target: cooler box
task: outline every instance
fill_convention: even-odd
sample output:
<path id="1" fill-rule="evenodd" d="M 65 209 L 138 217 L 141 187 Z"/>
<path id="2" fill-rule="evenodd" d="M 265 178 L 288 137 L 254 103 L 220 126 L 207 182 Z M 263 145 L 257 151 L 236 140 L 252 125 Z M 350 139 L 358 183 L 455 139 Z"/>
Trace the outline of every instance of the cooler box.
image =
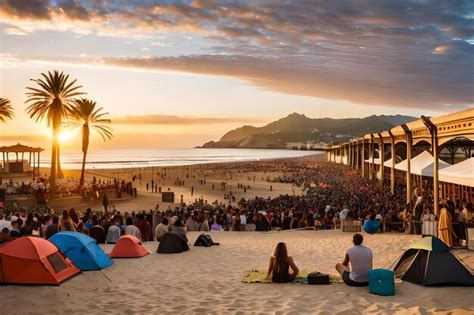
<path id="1" fill-rule="evenodd" d="M 388 296 L 395 295 L 394 273 L 392 270 L 382 269 L 374 269 L 369 272 L 369 291 L 370 293 L 382 296 Z"/>

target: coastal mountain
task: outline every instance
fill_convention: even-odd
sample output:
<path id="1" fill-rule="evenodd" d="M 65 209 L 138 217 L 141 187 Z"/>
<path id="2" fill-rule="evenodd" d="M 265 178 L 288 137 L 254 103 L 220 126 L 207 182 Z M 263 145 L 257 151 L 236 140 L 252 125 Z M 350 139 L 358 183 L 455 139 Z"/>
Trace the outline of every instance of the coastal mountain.
<path id="1" fill-rule="evenodd" d="M 349 118 L 343 119 L 321 118 L 309 118 L 302 114 L 294 113 L 261 127 L 250 126 L 246 125 L 230 131 L 223 135 L 219 142 L 211 141 L 204 144 L 201 148 L 315 148 L 334 143 L 345 141 L 353 137 L 357 137 L 367 133 L 379 132 L 390 129 L 397 125 L 415 120 L 415 117 L 398 115 L 374 115 L 363 118 Z"/>

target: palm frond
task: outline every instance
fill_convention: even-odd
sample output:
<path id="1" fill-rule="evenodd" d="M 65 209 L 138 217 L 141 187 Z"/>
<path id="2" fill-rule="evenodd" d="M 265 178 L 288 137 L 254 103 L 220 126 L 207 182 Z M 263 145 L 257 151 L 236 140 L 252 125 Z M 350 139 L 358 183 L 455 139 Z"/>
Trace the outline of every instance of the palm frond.
<path id="1" fill-rule="evenodd" d="M 0 98 L 0 120 L 1 122 L 5 122 L 8 119 L 13 119 L 14 115 L 14 111 L 12 106 L 9 100 L 5 98 Z"/>

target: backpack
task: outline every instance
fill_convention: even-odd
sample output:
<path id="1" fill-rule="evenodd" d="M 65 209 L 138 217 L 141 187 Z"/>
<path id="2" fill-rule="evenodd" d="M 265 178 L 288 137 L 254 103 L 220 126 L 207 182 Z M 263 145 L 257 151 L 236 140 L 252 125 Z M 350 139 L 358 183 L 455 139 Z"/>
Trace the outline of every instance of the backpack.
<path id="1" fill-rule="evenodd" d="M 209 235 L 201 234 L 196 240 L 196 242 L 194 242 L 194 246 L 198 246 L 211 247 L 212 245 L 212 239 Z"/>
<path id="2" fill-rule="evenodd" d="M 308 284 L 319 285 L 325 285 L 330 284 L 330 280 L 329 275 L 320 273 L 321 272 L 312 272 L 307 275 L 307 278 Z"/>

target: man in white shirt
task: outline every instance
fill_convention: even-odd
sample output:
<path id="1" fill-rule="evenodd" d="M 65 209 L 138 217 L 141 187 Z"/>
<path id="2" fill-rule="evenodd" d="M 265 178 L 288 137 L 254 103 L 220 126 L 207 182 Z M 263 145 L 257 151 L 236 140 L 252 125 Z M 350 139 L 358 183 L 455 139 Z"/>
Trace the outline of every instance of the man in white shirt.
<path id="1" fill-rule="evenodd" d="M 160 241 L 161 237 L 165 234 L 169 232 L 168 223 L 169 223 L 167 217 L 163 218 L 161 223 L 156 226 L 155 231 L 155 237 L 156 241 Z"/>
<path id="2" fill-rule="evenodd" d="M 133 219 L 130 217 L 129 216 L 126 220 L 126 225 L 124 233 L 126 235 L 132 235 L 136 237 L 141 241 L 142 241 L 142 236 L 140 230 L 134 225 L 133 224 Z"/>
<path id="3" fill-rule="evenodd" d="M 368 273 L 372 268 L 372 263 L 373 257 L 372 250 L 362 244 L 363 240 L 363 236 L 357 232 L 353 237 L 354 246 L 346 250 L 344 262 L 336 264 L 336 269 L 341 276 L 345 284 L 349 286 L 368 286 Z M 351 268 L 349 269 L 349 262 Z"/>
<path id="4" fill-rule="evenodd" d="M 4 228 L 8 228 L 9 232 L 10 231 L 12 230 L 11 222 L 7 220 L 4 219 L 4 217 L 3 213 L 0 213 L 0 230 L 1 232 Z"/>

